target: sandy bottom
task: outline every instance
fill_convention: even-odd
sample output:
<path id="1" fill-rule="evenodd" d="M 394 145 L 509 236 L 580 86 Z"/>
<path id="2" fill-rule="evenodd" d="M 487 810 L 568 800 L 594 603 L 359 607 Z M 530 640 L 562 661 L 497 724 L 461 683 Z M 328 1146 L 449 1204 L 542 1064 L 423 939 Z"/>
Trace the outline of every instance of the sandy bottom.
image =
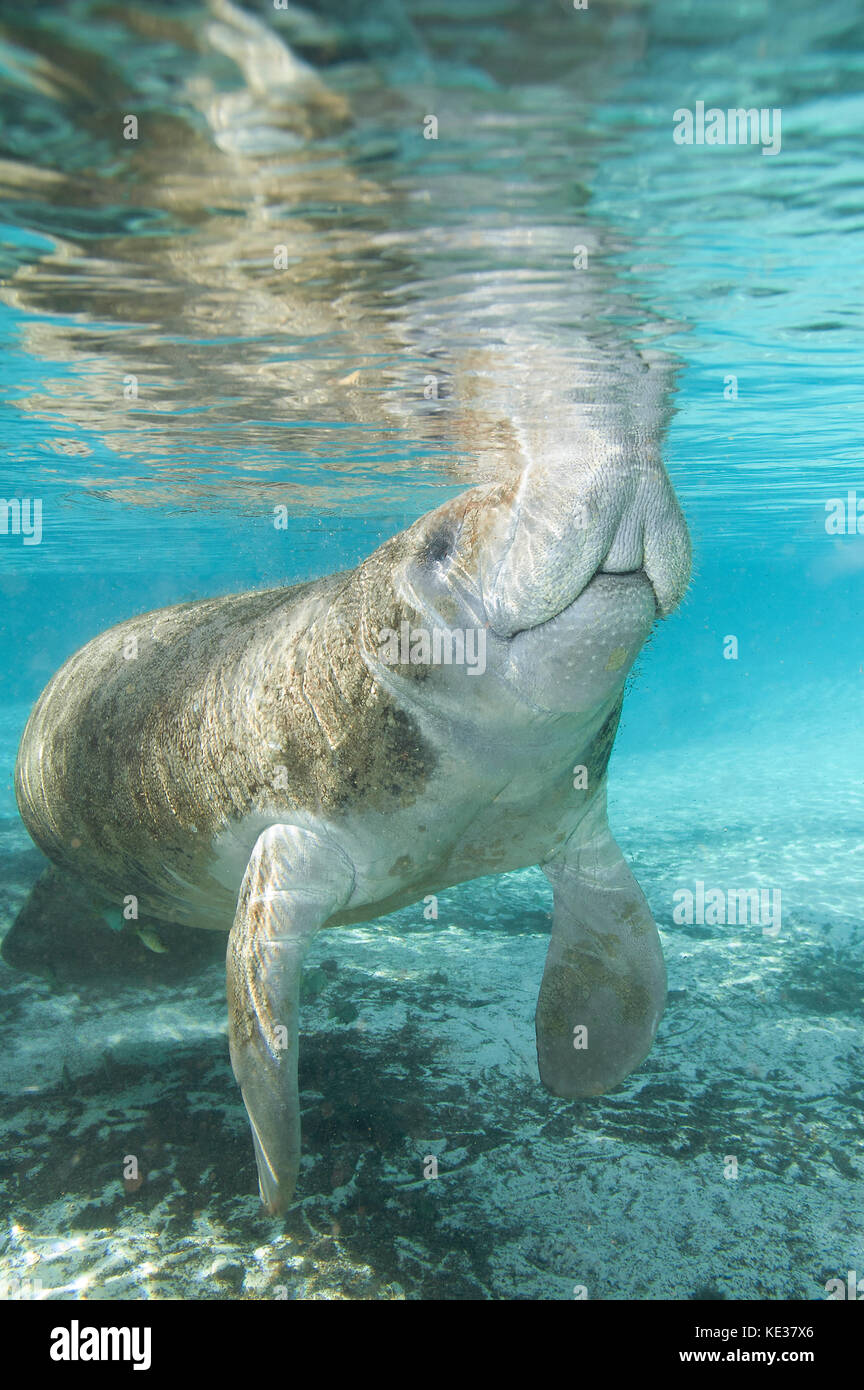
<path id="1" fill-rule="evenodd" d="M 801 719 L 801 742 L 753 729 L 736 745 L 689 745 L 671 757 L 619 753 L 612 767 L 611 819 L 661 927 L 669 972 L 670 1000 L 654 1052 L 615 1095 L 576 1104 L 555 1100 L 538 1084 L 532 1018 L 544 959 L 552 894 L 539 870 L 482 880 L 440 896 L 438 922 L 424 922 L 421 905 L 374 924 L 320 936 L 306 975 L 301 1056 L 304 1160 L 296 1205 L 284 1222 L 261 1215 L 249 1129 L 228 1060 L 223 970 L 219 960 L 168 979 L 160 955 L 135 981 L 54 982 L 0 965 L 0 1112 L 4 1229 L 0 1270 L 8 1295 L 71 1299 L 572 1299 L 581 1287 L 590 1299 L 825 1298 L 825 1281 L 864 1269 L 862 1096 L 864 751 L 851 754 L 828 720 L 821 732 Z M 675 924 L 673 893 L 701 881 L 709 888 L 780 887 L 783 925 L 776 937 L 753 925 Z M 0 814 L 0 932 L 7 929 L 43 865 L 14 813 L 7 775 Z M 0 764 L 8 774 L 24 711 L 9 711 L 0 727 Z M 435 1156 L 438 1178 L 423 1176 Z"/>

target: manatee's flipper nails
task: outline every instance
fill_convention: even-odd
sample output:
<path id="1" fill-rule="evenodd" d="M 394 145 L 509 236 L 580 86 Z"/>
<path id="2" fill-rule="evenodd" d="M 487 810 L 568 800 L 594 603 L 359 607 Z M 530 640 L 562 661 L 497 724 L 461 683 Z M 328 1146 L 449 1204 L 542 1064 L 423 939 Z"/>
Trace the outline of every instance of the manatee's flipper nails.
<path id="1" fill-rule="evenodd" d="M 322 835 L 293 827 L 275 826 L 263 832 L 256 843 L 243 881 L 227 953 L 227 981 L 230 1051 L 233 1070 L 242 1092 L 253 1135 L 262 1201 L 272 1215 L 284 1213 L 292 1198 L 300 1164 L 300 1118 L 298 1088 L 298 1018 L 300 983 L 304 956 L 316 931 L 346 902 L 353 888 L 354 871 L 345 854 Z"/>
<path id="2" fill-rule="evenodd" d="M 645 898 L 605 824 L 588 841 L 568 843 L 561 855 L 543 867 L 554 886 L 553 928 L 536 1013 L 537 1050 L 542 1083 L 555 1094 L 569 1099 L 603 1094 L 616 1086 L 648 1055 L 665 1005 L 666 975 L 658 932 Z"/>

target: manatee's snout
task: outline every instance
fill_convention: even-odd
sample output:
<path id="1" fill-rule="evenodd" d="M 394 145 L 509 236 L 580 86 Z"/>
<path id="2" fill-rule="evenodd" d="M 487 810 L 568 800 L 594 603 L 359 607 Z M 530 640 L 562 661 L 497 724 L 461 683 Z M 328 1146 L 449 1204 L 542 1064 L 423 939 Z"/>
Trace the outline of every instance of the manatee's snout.
<path id="1" fill-rule="evenodd" d="M 681 600 L 689 582 L 691 554 L 689 536 L 684 518 L 662 463 L 656 457 L 629 459 L 621 449 L 575 465 L 565 473 L 539 465 L 528 467 L 509 509 L 502 507 L 490 534 L 490 543 L 483 571 L 483 602 L 490 626 L 503 638 L 548 622 L 573 604 L 598 574 L 644 574 L 650 583 L 659 616 L 669 615 Z"/>

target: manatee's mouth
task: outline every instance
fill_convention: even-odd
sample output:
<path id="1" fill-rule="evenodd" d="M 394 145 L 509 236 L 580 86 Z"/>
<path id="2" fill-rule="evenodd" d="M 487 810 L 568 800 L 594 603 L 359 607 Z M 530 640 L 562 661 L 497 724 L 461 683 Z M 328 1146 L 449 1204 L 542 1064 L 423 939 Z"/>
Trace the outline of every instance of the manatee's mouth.
<path id="1" fill-rule="evenodd" d="M 628 580 L 645 580 L 650 586 L 654 599 L 656 616 L 661 618 L 662 614 L 659 596 L 644 566 L 639 566 L 629 570 L 615 570 L 600 568 L 595 574 L 587 587 L 594 583 L 601 576 L 615 579 Z"/>
<path id="2" fill-rule="evenodd" d="M 541 622 L 521 628 L 509 635 L 509 641 L 527 632 L 536 632 L 555 623 L 573 610 L 600 583 L 604 581 L 620 581 L 622 592 L 636 585 L 646 584 L 650 588 L 654 601 L 655 619 L 661 617 L 661 610 L 657 594 L 644 567 L 640 567 L 625 571 L 598 569 L 589 581 L 570 602 Z"/>

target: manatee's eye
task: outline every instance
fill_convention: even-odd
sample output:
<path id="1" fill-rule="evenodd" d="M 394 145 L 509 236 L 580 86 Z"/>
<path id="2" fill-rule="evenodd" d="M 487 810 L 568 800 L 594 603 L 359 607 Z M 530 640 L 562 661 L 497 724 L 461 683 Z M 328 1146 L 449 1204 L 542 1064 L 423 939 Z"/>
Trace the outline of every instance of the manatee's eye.
<path id="1" fill-rule="evenodd" d="M 444 527 L 435 532 L 427 539 L 424 552 L 424 558 L 430 563 L 438 563 L 448 558 L 452 553 L 454 542 L 453 532 L 449 528 Z"/>

